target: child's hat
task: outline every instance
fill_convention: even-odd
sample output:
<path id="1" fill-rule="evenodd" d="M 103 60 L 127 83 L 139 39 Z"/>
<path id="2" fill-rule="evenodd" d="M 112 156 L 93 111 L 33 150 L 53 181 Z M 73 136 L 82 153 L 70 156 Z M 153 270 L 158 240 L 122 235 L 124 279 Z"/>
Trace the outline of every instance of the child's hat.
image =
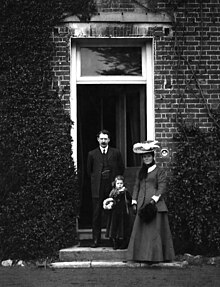
<path id="1" fill-rule="evenodd" d="M 133 152 L 139 154 L 149 153 L 150 152 L 154 152 L 156 148 L 159 148 L 158 144 L 157 146 L 158 141 L 144 141 L 146 142 L 137 143 L 133 145 Z"/>

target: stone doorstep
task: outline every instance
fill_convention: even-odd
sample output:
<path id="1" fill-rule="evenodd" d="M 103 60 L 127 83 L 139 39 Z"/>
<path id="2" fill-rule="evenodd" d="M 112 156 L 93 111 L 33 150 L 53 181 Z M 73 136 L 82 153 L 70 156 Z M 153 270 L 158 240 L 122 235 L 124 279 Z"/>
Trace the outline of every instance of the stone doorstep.
<path id="1" fill-rule="evenodd" d="M 177 261 L 169 263 L 160 263 L 152 264 L 132 262 L 126 260 L 126 254 L 127 250 L 113 250 L 112 247 L 100 247 L 96 248 L 86 247 L 73 246 L 73 247 L 59 250 L 59 258 L 61 262 L 55 262 L 48 265 L 48 267 L 53 268 L 80 268 L 111 267 L 135 267 L 144 268 L 142 267 L 149 268 L 155 267 L 164 268 L 182 268 L 188 265 L 188 261 Z"/>
<path id="2" fill-rule="evenodd" d="M 96 248 L 86 247 L 72 246 L 74 247 L 63 249 L 62 248 L 59 252 L 59 257 L 60 261 L 65 262 L 70 262 L 74 261 L 75 262 L 80 261 L 78 262 L 87 261 L 108 261 L 112 262 L 125 261 L 126 259 L 126 250 L 122 250 L 118 249 L 119 250 L 113 250 L 112 247 L 98 247 Z"/>
<path id="3" fill-rule="evenodd" d="M 117 261 L 111 261 L 113 262 L 107 261 L 73 261 L 71 262 L 58 262 L 52 263 L 47 266 L 50 268 L 55 268 L 59 269 L 64 268 L 95 268 L 100 267 L 105 268 L 109 267 L 114 268 L 124 267 L 131 268 L 184 268 L 188 266 L 188 262 L 186 261 L 181 262 L 163 263 L 151 264 L 151 265 L 144 263 L 127 262 Z"/>

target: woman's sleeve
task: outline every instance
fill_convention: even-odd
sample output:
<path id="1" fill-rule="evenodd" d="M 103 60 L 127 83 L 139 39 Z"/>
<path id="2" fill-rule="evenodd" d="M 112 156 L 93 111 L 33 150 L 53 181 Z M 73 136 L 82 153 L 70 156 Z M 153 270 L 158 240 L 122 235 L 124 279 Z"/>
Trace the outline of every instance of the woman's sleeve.
<path id="1" fill-rule="evenodd" d="M 159 168 L 157 175 L 157 185 L 158 187 L 156 193 L 157 196 L 160 195 L 164 194 L 166 191 L 167 178 L 166 173 L 164 170 L 160 169 Z"/>
<path id="2" fill-rule="evenodd" d="M 136 200 L 137 201 L 138 196 L 140 187 L 140 183 L 138 175 L 139 175 L 139 171 L 137 171 L 136 176 L 134 187 L 133 186 L 132 200 Z"/>

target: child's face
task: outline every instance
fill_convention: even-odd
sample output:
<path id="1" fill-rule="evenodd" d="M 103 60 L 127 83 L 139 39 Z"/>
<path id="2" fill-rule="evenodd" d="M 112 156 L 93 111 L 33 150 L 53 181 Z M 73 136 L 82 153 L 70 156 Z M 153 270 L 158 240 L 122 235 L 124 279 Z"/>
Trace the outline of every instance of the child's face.
<path id="1" fill-rule="evenodd" d="M 116 180 L 116 181 L 115 185 L 117 189 L 121 189 L 123 186 L 123 180 Z"/>

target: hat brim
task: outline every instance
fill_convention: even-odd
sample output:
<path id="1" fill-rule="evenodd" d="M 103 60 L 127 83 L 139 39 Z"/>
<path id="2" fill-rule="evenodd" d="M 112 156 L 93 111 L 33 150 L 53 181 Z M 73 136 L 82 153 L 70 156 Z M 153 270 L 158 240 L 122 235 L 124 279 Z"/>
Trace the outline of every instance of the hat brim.
<path id="1" fill-rule="evenodd" d="M 158 148 L 160 147 L 156 144 L 159 142 L 155 141 L 153 141 L 151 142 L 137 143 L 133 145 L 133 152 L 139 154 L 151 153 L 155 151 L 157 147 Z"/>
<path id="2" fill-rule="evenodd" d="M 155 152 L 155 149 L 145 150 L 147 149 L 139 148 L 135 148 L 134 147 L 133 152 L 139 154 L 143 154 Z"/>

